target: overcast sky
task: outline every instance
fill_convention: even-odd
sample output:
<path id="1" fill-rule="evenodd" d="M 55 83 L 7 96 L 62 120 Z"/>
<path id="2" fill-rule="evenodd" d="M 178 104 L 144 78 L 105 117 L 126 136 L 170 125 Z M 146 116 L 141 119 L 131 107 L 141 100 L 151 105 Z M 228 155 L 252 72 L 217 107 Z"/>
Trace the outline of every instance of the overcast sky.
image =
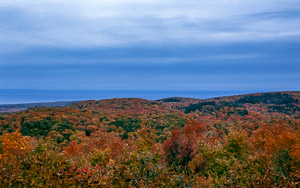
<path id="1" fill-rule="evenodd" d="M 244 90 L 261 91 L 300 90 L 300 0 L 294 0 L 179 0 L 40 0 L 0 0 L 0 89 L 105 89 L 140 90 Z"/>

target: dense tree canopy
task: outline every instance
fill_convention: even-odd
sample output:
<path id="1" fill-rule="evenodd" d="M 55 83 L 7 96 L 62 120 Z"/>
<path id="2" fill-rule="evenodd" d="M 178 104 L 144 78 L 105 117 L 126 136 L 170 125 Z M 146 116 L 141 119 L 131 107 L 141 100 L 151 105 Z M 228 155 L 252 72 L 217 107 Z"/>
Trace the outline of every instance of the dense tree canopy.
<path id="1" fill-rule="evenodd" d="M 300 185 L 300 131 L 299 92 L 281 92 L 217 98 L 204 100 L 181 98 L 171 98 L 154 101 L 139 99 L 113 99 L 97 101 L 84 101 L 67 107 L 33 108 L 18 112 L 0 115 L 0 185 L 6 187 L 70 186 L 93 187 L 99 186 L 106 187 L 196 187 L 200 186 L 207 187 L 295 187 Z"/>

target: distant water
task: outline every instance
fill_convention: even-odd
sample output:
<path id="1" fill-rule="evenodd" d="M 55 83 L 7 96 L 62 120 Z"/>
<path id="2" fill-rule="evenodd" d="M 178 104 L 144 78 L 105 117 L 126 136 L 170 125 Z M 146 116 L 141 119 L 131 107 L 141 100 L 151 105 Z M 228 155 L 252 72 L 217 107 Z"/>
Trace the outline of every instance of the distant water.
<path id="1" fill-rule="evenodd" d="M 254 92 L 252 91 L 182 91 L 168 90 L 164 91 L 158 90 L 141 91 L 135 90 L 41 90 L 19 89 L 0 89 L 0 104 L 8 104 L 31 103 L 45 102 L 66 101 L 89 100 L 96 100 L 114 98 L 142 98 L 146 99 L 153 100 L 170 97 L 186 97 L 197 98 L 201 99 L 214 97 L 235 95 L 240 94 L 245 94 Z"/>

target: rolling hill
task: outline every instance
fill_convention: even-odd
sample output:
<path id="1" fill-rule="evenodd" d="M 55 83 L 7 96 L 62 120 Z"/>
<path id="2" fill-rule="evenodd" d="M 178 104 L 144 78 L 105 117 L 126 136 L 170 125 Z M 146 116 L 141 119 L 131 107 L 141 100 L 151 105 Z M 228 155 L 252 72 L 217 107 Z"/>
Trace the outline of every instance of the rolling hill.
<path id="1" fill-rule="evenodd" d="M 154 101 L 136 98 L 120 98 L 101 100 L 80 101 L 75 103 L 67 102 L 6 106 L 11 111 L 23 110 L 17 112 L 0 114 L 0 185 L 25 186 L 69 186 L 74 185 L 78 186 L 153 187 L 161 186 L 174 187 L 191 187 L 200 185 L 204 187 L 259 187 L 286 186 L 291 187 L 299 185 L 300 179 L 300 104 L 300 91 L 292 92 L 277 92 L 230 96 L 207 99 L 199 99 L 175 97 L 162 99 Z"/>

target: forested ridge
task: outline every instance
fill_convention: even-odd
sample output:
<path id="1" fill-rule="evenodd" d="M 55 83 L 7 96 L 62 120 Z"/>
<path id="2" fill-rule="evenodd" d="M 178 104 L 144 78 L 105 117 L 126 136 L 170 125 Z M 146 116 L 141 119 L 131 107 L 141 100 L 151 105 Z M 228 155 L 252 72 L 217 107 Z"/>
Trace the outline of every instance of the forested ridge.
<path id="1" fill-rule="evenodd" d="M 4 113 L 0 114 L 0 187 L 7 187 L 185 187 L 300 187 L 300 92 L 273 92 L 213 98 L 202 100 L 198 99 L 175 97 L 154 101 L 136 98 L 119 98 L 113 99 L 84 101 L 61 107 L 39 107 L 29 108 L 20 112 Z"/>

